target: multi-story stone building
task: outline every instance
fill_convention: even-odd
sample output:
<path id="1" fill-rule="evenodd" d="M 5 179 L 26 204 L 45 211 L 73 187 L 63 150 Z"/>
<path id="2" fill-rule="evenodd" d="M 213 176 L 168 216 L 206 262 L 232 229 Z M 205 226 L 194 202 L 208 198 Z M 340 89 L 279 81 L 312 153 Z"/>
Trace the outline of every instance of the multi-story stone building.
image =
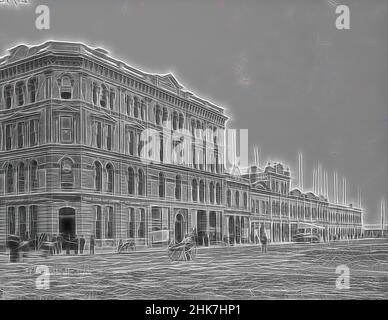
<path id="1" fill-rule="evenodd" d="M 324 198 L 290 189 L 290 172 L 279 165 L 262 169 L 252 166 L 247 174 L 237 177 L 226 172 L 223 163 L 224 131 L 227 118 L 223 109 L 194 95 L 181 86 L 171 74 L 163 75 L 145 73 L 110 57 L 104 49 L 93 49 L 83 44 L 50 41 L 36 46 L 21 45 L 11 49 L 8 55 L 0 59 L 0 246 L 4 246 L 7 235 L 16 234 L 23 238 L 32 238 L 39 234 L 81 236 L 95 235 L 97 246 L 116 246 L 120 239 L 133 239 L 138 246 L 151 247 L 182 239 L 187 232 L 196 231 L 199 245 L 210 245 L 225 241 L 233 244 L 252 242 L 262 229 L 267 229 L 273 241 L 288 241 L 299 222 L 308 221 L 325 226 L 324 238 L 329 239 L 336 235 L 356 236 L 360 234 L 362 211 L 358 209 L 330 204 Z"/>

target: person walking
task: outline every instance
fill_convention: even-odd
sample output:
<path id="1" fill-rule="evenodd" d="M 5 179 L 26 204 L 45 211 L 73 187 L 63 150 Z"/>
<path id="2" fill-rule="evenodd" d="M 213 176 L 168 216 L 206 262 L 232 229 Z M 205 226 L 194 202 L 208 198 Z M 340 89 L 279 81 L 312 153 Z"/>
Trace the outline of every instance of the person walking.
<path id="1" fill-rule="evenodd" d="M 94 241 L 94 237 L 92 234 L 90 237 L 90 255 L 94 255 L 94 247 L 95 243 Z"/>
<path id="2" fill-rule="evenodd" d="M 264 231 L 261 235 L 260 241 L 262 245 L 262 251 L 263 253 L 267 253 L 267 236 L 265 232 Z"/>
<path id="3" fill-rule="evenodd" d="M 84 249 L 85 245 L 85 239 L 83 235 L 82 234 L 79 241 L 80 245 L 80 254 L 83 254 Z"/>

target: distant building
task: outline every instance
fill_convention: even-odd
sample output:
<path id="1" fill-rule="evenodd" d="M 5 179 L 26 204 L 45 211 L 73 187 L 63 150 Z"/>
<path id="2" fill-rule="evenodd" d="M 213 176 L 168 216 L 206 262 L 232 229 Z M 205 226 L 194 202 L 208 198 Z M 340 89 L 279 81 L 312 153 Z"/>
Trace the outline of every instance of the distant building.
<path id="1" fill-rule="evenodd" d="M 223 137 L 219 132 L 223 130 L 228 119 L 222 108 L 200 98 L 183 88 L 171 74 L 163 75 L 145 73 L 110 57 L 104 49 L 93 49 L 82 44 L 50 41 L 40 45 L 29 47 L 21 45 L 9 50 L 9 55 L 0 59 L 0 246 L 4 247 L 7 235 L 16 234 L 23 238 L 31 238 L 43 233 L 51 235 L 57 234 L 95 236 L 97 246 L 106 247 L 117 246 L 120 239 L 133 239 L 138 246 L 151 247 L 165 244 L 170 240 L 181 241 L 185 234 L 193 230 L 198 233 L 198 245 L 212 245 L 224 242 L 235 244 L 254 242 L 263 230 L 267 230 L 271 241 L 276 242 L 289 241 L 299 222 L 314 222 L 325 227 L 322 236 L 325 240 L 361 237 L 361 209 L 333 204 L 311 193 L 303 194 L 298 190 L 290 190 L 290 172 L 280 164 L 270 165 L 262 169 L 252 166 L 249 171 L 238 176 L 229 174 L 222 165 Z M 153 162 L 143 152 L 147 143 L 141 136 L 146 129 L 157 133 L 159 139 L 152 142 Z M 185 159 L 171 150 L 184 140 Z"/>

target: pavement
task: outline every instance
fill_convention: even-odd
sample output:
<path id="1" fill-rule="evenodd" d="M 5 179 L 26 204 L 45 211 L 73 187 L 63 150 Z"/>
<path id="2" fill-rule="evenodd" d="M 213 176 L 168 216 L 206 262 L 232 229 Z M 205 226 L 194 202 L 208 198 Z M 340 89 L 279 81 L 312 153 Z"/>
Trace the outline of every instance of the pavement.
<path id="1" fill-rule="evenodd" d="M 91 256 L 51 256 L 47 258 L 38 257 L 27 259 L 22 263 L 10 264 L 0 258 L 0 294 L 2 299 L 218 299 L 222 300 L 255 299 L 388 299 L 388 241 L 381 239 L 350 241 L 339 241 L 321 244 L 269 244 L 267 254 L 262 254 L 259 245 L 248 245 L 199 248 L 195 261 L 178 262 L 169 260 L 166 250 L 152 250 L 131 252 L 127 254 L 108 253 Z M 347 275 L 348 281 L 343 280 Z"/>

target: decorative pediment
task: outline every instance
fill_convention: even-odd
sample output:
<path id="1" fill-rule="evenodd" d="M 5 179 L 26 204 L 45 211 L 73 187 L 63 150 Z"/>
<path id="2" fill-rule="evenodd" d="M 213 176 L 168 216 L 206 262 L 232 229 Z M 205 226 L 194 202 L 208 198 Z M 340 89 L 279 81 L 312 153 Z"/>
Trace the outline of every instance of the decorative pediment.
<path id="1" fill-rule="evenodd" d="M 256 182 L 253 186 L 254 188 L 259 189 L 265 190 L 269 190 L 268 186 L 267 185 L 264 181 L 258 181 L 260 182 Z"/>
<path id="2" fill-rule="evenodd" d="M 158 76 L 158 86 L 162 88 L 173 92 L 176 93 L 183 88 L 176 79 L 170 72 L 169 74 L 161 76 Z"/>

